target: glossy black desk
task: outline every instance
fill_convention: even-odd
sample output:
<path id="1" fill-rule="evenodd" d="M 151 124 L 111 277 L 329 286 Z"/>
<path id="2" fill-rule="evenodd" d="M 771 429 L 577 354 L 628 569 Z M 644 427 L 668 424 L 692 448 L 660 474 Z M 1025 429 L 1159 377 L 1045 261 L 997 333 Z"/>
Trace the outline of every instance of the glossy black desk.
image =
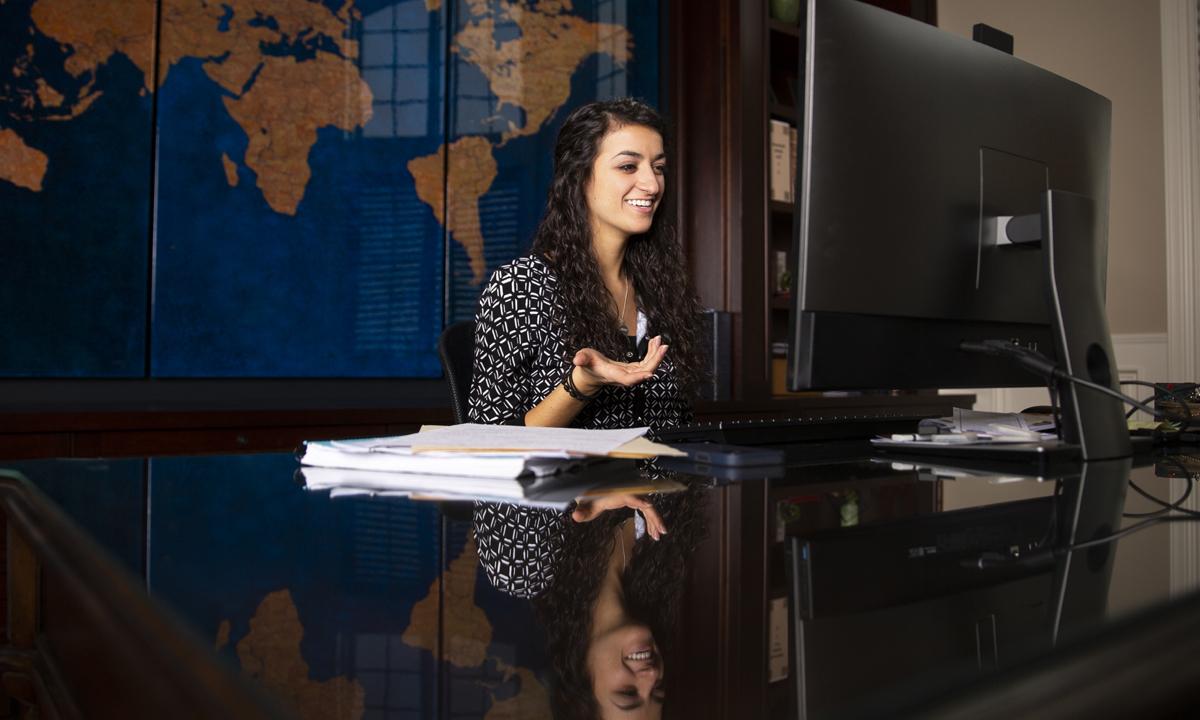
<path id="1" fill-rule="evenodd" d="M 679 717 L 787 717 L 798 711 L 792 699 L 794 677 L 771 682 L 771 604 L 789 596 L 784 539 L 790 536 L 828 538 L 868 528 L 912 524 L 948 513 L 1052 497 L 1056 478 L 1016 478 L 1011 472 L 979 475 L 923 470 L 904 458 L 880 459 L 852 446 L 792 447 L 784 476 L 727 485 L 714 495 L 709 511 L 710 536 L 698 559 L 689 595 L 687 626 L 699 630 L 687 636 L 685 656 L 698 659 L 685 669 L 691 683 L 705 691 L 683 696 Z M 905 565 L 908 556 L 885 544 L 865 545 L 859 561 L 824 570 L 822 592 L 835 598 L 834 608 L 820 611 L 824 618 L 841 614 L 841 635 L 827 634 L 808 649 L 809 717 L 894 716 L 906 708 L 914 712 L 951 692 L 1012 668 L 1011 659 L 1032 663 L 1038 655 L 995 653 L 975 641 L 976 617 L 960 627 L 960 618 L 926 613 L 924 619 L 944 618 L 923 627 L 901 612 L 917 598 L 866 606 L 853 595 L 896 587 L 896 580 L 872 582 L 890 566 Z M 1055 656 L 1080 641 L 1168 601 L 1172 597 L 1169 554 L 1172 530 L 1162 523 L 1108 544 L 1111 554 L 1100 596 L 1086 592 L 1088 582 L 1075 583 L 1067 600 L 1084 606 L 1065 608 L 1057 646 L 1046 646 L 1042 655 Z M 1185 488 L 1180 466 L 1195 474 L 1196 461 L 1185 457 L 1156 463 L 1147 457 L 1115 480 L 1095 481 L 1103 508 L 1121 527 L 1142 520 L 1121 515 L 1156 511 L 1159 507 L 1129 488 L 1128 480 L 1157 497 L 1177 499 Z M 957 654 L 945 654 L 941 637 L 967 634 Z M 1081 466 L 1073 466 L 1065 475 L 1078 477 Z M 903 621 L 885 623 L 889 611 Z M 948 588 L 941 595 L 962 594 Z"/>
<path id="2" fill-rule="evenodd" d="M 544 717 L 548 713 L 544 640 L 528 604 L 492 589 L 478 564 L 469 524 L 435 504 L 396 497 L 339 497 L 308 491 L 294 479 L 295 460 L 287 454 L 136 459 L 0 462 L 23 475 L 40 491 L 28 503 L 48 501 L 83 531 L 78 541 L 122 569 L 93 591 L 108 599 L 148 594 L 141 619 L 187 666 L 199 690 L 234 716 L 373 717 Z M 873 459 L 841 446 L 824 453 L 806 448 L 780 476 L 733 482 L 691 479 L 712 485 L 702 508 L 709 532 L 692 562 L 678 655 L 687 659 L 668 670 L 667 717 L 781 717 L 788 714 L 789 680 L 769 681 L 770 602 L 787 595 L 783 537 L 865 527 L 1052 494 L 1054 482 L 940 475 Z M 1106 624 L 1166 600 L 1170 593 L 1167 560 L 1169 529 L 1161 525 L 1115 542 L 1103 617 L 1079 630 L 1083 636 L 1102 631 Z M 63 600 L 70 578 L 50 577 L 43 563 L 40 593 L 28 592 L 29 568 L 12 564 L 15 524 L 9 519 L 9 643 L 58 653 L 91 615 Z M 122 717 L 112 693 L 129 692 L 129 673 L 148 672 L 139 662 L 162 655 L 161 648 L 95 675 L 111 676 L 109 684 L 77 684 L 89 671 L 74 654 L 56 671 L 83 717 Z M 1181 481 L 1157 476 L 1153 465 L 1131 471 L 1140 488 L 1160 497 L 1176 496 Z M 854 683 L 856 699 L 895 690 L 895 667 L 884 677 L 862 670 Z M 1149 501 L 1121 487 L 1117 513 L 1154 510 Z M 21 688 L 16 672 L 12 696 L 36 696 L 36 689 Z M 29 620 L 22 628 L 12 625 L 14 607 Z M 811 714 L 838 713 L 836 702 Z M 1172 465 L 1159 465 L 1159 474 L 1179 474 Z M 930 686 L 927 694 L 937 696 L 949 688 Z M 121 655 L 103 651 L 96 662 Z M 21 506 L 5 503 L 6 515 Z M 874 643 L 894 643 L 881 634 Z"/>

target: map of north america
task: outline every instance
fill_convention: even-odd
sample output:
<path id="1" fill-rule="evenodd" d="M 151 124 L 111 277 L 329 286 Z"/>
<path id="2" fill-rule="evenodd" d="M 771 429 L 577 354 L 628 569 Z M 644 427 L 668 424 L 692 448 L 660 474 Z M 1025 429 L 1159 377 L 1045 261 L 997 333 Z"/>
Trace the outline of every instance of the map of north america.
<path id="1" fill-rule="evenodd" d="M 335 10 L 322 3 L 285 0 L 163 0 L 161 6 L 153 0 L 35 0 L 30 9 L 31 30 L 51 39 L 63 49 L 62 67 L 75 82 L 69 87 L 47 80 L 31 41 L 12 69 L 15 89 L 5 105 L 7 115 L 21 122 L 66 122 L 81 116 L 106 91 L 96 83 L 99 69 L 121 53 L 141 72 L 143 95 L 160 89 L 183 60 L 199 60 L 206 76 L 221 88 L 224 108 L 248 138 L 243 157 L 213 152 L 231 188 L 238 186 L 238 167 L 251 169 L 264 202 L 275 214 L 296 215 L 313 174 L 308 160 L 322 127 L 354 132 L 371 121 L 373 95 L 359 68 L 359 44 L 351 35 L 361 16 L 352 1 Z M 495 100 L 495 112 L 515 108 L 524 122 L 509 121 L 497 139 L 481 134 L 461 136 L 431 155 L 409 159 L 406 165 L 419 198 L 469 258 L 473 285 L 482 281 L 486 268 L 479 204 L 498 174 L 493 151 L 510 140 L 540 132 L 570 98 L 572 76 L 587 57 L 603 53 L 623 68 L 633 55 L 634 43 L 628 30 L 620 25 L 588 21 L 574 14 L 571 0 L 468 0 L 465 21 L 451 39 L 450 50 L 482 73 Z M 39 193 L 54 159 L 28 143 L 0 114 L 0 180 Z M 162 8 L 159 64 L 155 81 L 154 31 L 158 7 Z M 517 27 L 519 36 L 498 40 L 498 25 Z M 426 11 L 439 12 L 440 0 L 425 0 Z"/>

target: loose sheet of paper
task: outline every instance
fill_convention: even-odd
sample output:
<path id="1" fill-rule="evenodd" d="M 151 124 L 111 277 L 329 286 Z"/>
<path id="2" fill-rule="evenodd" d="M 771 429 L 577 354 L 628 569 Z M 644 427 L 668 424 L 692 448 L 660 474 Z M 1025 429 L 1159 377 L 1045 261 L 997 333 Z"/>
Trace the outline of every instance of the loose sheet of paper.
<path id="1" fill-rule="evenodd" d="M 416 453 L 438 452 L 505 453 L 534 453 L 543 458 L 549 453 L 605 456 L 628 442 L 644 435 L 648 428 L 604 430 L 488 425 L 471 423 L 437 428 L 403 436 L 350 441 L 338 441 L 338 446 L 348 449 L 357 448 L 377 452 L 403 448 Z"/>
<path id="2" fill-rule="evenodd" d="M 1053 436 L 1045 433 L 1046 424 L 1036 424 L 1030 421 L 1040 420 L 1041 416 L 1026 415 L 1021 413 L 1001 413 L 966 410 L 954 408 L 954 430 L 960 433 L 973 432 L 988 436 L 993 442 L 1036 442 Z"/>

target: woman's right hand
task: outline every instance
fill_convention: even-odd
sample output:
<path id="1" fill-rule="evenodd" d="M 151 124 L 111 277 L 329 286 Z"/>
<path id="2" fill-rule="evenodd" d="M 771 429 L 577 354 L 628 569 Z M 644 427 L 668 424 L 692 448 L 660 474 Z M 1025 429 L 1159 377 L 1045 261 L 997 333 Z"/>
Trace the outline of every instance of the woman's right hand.
<path id="1" fill-rule="evenodd" d="M 593 348 L 585 348 L 577 352 L 573 359 L 573 365 L 580 371 L 574 375 L 575 386 L 582 392 L 589 395 L 595 394 L 603 385 L 635 386 L 652 376 L 665 355 L 668 346 L 662 343 L 660 335 L 649 340 L 645 357 L 639 361 L 630 363 L 614 361 Z"/>

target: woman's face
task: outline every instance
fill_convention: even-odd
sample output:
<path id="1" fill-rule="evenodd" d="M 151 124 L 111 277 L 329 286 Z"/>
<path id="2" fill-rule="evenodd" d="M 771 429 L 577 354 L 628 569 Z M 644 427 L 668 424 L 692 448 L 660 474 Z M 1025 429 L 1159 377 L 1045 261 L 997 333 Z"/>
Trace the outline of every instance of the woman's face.
<path id="1" fill-rule="evenodd" d="M 604 718 L 661 718 L 665 694 L 663 686 L 664 666 L 658 647 L 648 627 L 641 624 L 626 624 L 594 637 L 587 655 L 588 667 L 592 677 L 595 694 Z"/>
<path id="2" fill-rule="evenodd" d="M 600 238 L 618 238 L 622 240 L 648 231 L 665 189 L 665 159 L 662 137 L 655 130 L 639 125 L 627 125 L 608 132 L 602 140 L 592 168 L 592 175 L 585 189 L 594 237 Z"/>

